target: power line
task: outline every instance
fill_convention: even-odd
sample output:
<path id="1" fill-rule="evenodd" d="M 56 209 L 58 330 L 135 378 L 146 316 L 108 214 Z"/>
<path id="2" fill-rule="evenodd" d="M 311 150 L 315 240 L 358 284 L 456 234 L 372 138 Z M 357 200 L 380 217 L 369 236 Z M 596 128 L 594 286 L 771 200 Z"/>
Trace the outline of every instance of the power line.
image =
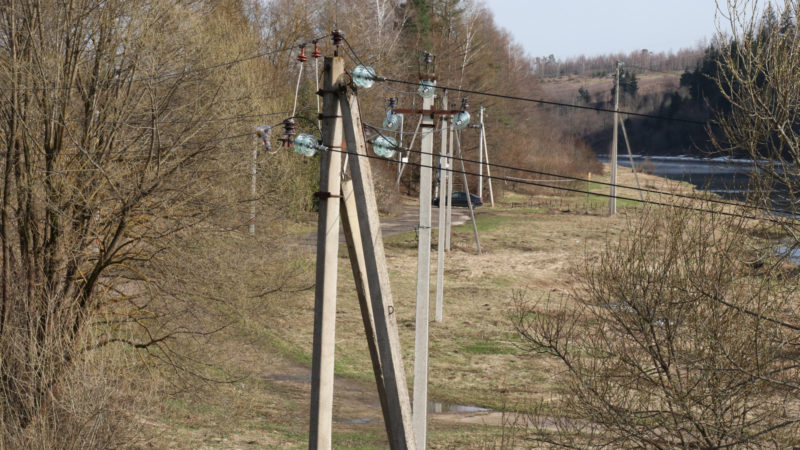
<path id="1" fill-rule="evenodd" d="M 700 125 L 706 126 L 708 122 L 662 116 L 624 111 L 616 111 L 612 109 L 570 104 L 559 102 L 502 94 L 492 93 L 467 89 L 444 86 L 436 86 L 440 89 L 504 99 L 529 102 L 547 105 L 578 109 L 589 110 L 599 112 L 618 113 L 636 117 Z M 381 76 L 374 79 L 377 81 L 381 81 L 420 86 L 421 82 L 413 82 L 401 80 Z M 360 65 L 365 65 L 349 43 L 345 38 L 345 42 L 352 55 Z"/>
<path id="2" fill-rule="evenodd" d="M 695 201 L 699 201 L 760 211 L 770 213 L 780 212 L 763 206 L 738 203 L 721 199 L 705 198 L 683 194 L 625 185 L 615 184 L 617 188 L 627 189 Z M 488 163 L 490 167 L 545 176 L 550 176 L 570 181 L 588 183 L 594 183 L 606 186 L 612 186 L 612 183 L 604 182 L 566 175 L 494 163 Z M 612 197 L 611 195 L 576 189 L 547 185 L 531 180 L 524 180 L 514 177 L 501 177 L 494 176 L 490 178 L 536 186 L 569 191 L 606 197 Z M 175 145 L 174 147 L 196 146 L 213 144 L 245 137 L 252 136 L 251 132 L 196 142 L 189 142 Z M 461 161 L 471 163 L 481 163 L 476 160 L 451 156 L 443 156 L 431 152 L 431 156 L 437 156 L 455 161 Z M 427 154 L 427 152 L 396 146 L 398 150 L 419 154 Z M 117 151 L 107 153 L 107 155 L 116 155 L 142 153 L 138 151 Z M 83 152 L 61 153 L 66 156 L 73 156 L 82 155 Z M 629 198 L 616 195 L 615 197 L 624 200 L 642 201 L 639 199 Z M 452 169 L 446 169 L 436 166 L 431 166 L 437 169 L 460 173 L 462 172 Z M 649 201 L 649 203 L 669 206 L 673 204 Z M 428 167 L 409 162 L 413 167 Z M 464 172 L 465 174 L 478 176 L 479 174 L 472 172 Z M 166 146 L 158 150 L 164 150 L 170 148 Z M 239 151 L 233 149 L 221 151 Z M 376 160 L 384 158 L 375 156 Z M 277 127 L 280 123 L 272 125 Z M 552 180 L 551 182 L 558 182 L 558 180 Z M 371 128 L 378 128 L 367 125 Z"/>
<path id="3" fill-rule="evenodd" d="M 769 208 L 757 205 L 745 204 L 726 200 L 710 198 L 703 198 L 686 194 L 674 193 L 639 187 L 592 180 L 578 177 L 511 166 L 495 163 L 488 163 L 466 158 L 459 158 L 452 156 L 444 156 L 433 153 L 433 156 L 439 156 L 443 158 L 448 158 L 452 160 L 480 164 L 485 164 L 491 167 L 544 176 L 550 176 L 576 182 L 589 182 L 611 187 L 615 187 L 637 191 L 669 196 L 697 201 L 705 201 L 718 204 L 739 207 L 767 212 L 776 212 Z M 403 147 L 395 146 L 396 149 L 412 153 L 422 154 L 422 151 Z M 376 130 L 380 134 L 379 128 L 364 123 L 364 125 Z M 519 182 L 515 177 L 514 181 Z"/>
<path id="4" fill-rule="evenodd" d="M 236 64 L 279 53 L 295 49 L 303 45 L 307 45 L 325 38 L 331 35 L 328 34 L 311 40 L 294 44 L 283 48 L 262 52 L 252 55 L 223 62 L 212 65 L 200 67 L 172 73 L 160 74 L 127 80 L 115 80 L 99 83 L 101 86 L 108 87 L 117 84 L 122 84 L 149 81 L 157 81 L 166 79 L 182 77 L 186 75 L 215 69 L 223 67 L 229 67 Z M 0 87 L 0 90 L 13 91 L 13 90 L 24 91 L 39 91 L 68 90 L 81 89 L 85 87 L 80 85 L 71 85 L 60 87 L 53 86 L 49 87 Z"/>
<path id="5" fill-rule="evenodd" d="M 199 124 L 257 118 L 288 114 L 292 114 L 292 111 L 280 111 L 281 112 L 245 114 L 223 117 L 216 117 L 192 120 L 183 120 L 143 121 L 116 121 L 112 120 L 102 121 L 90 121 L 94 124 L 121 125 L 142 126 L 177 124 L 195 125 Z M 68 119 L 53 119 L 54 122 L 61 123 L 86 123 L 89 119 Z M 49 119 L 49 117 L 44 115 L 35 115 L 25 114 L 24 118 L 36 120 Z M 298 112 L 304 112 L 313 111 L 309 108 L 305 108 Z"/>
<path id="6" fill-rule="evenodd" d="M 672 203 L 660 202 L 616 195 L 614 198 L 659 206 L 670 207 L 712 214 L 719 214 L 732 217 L 758 220 L 758 217 L 750 215 L 730 213 L 722 210 L 717 211 Z M 540 187 L 563 191 L 609 198 L 613 197 L 609 194 L 599 193 L 581 189 L 550 185 L 535 181 L 494 175 L 483 175 L 490 179 Z M 647 192 L 683 198 L 690 200 L 721 204 L 725 205 L 755 209 L 779 215 L 782 211 L 705 198 L 701 198 L 659 191 L 649 190 Z M 467 175 L 478 176 L 477 172 L 465 171 L 412 162 L 405 162 L 404 164 L 415 167 L 436 169 L 453 173 L 462 173 Z M 252 132 L 199 142 L 187 143 L 180 145 L 203 145 L 252 136 Z M 374 155 L 365 155 L 352 153 L 345 150 L 339 150 L 329 148 L 325 150 L 343 153 L 353 156 L 362 157 L 386 161 L 396 164 L 401 162 Z M 508 166 L 500 166 L 514 170 L 525 171 L 527 169 L 515 168 Z M 453 157 L 452 159 L 474 162 L 474 160 L 463 159 Z M 132 153 L 136 152 L 112 152 L 108 154 Z M 574 181 L 591 181 L 574 177 Z M 416 153 L 423 152 L 406 149 L 405 150 Z M 633 186 L 625 188 L 636 190 Z M 71 154 L 78 155 L 83 153 L 77 152 Z M 610 183 L 597 183 L 607 185 Z M 617 187 L 626 187 L 621 185 Z"/>
<path id="7" fill-rule="evenodd" d="M 719 214 L 732 217 L 758 220 L 759 217 L 749 215 L 732 213 L 720 210 L 713 210 L 672 203 L 659 202 L 650 200 L 644 200 L 616 195 L 615 198 L 635 202 L 682 209 L 712 214 Z M 598 193 L 579 189 L 560 186 L 554 186 L 532 181 L 520 181 L 517 179 L 510 179 L 506 177 L 483 175 L 493 180 L 505 181 L 547 188 L 575 193 L 593 195 L 602 197 L 611 198 L 610 194 Z M 478 173 L 438 167 L 433 165 L 424 165 L 420 163 L 406 162 L 404 164 L 422 168 L 430 168 L 437 169 L 454 173 L 461 173 L 475 176 L 479 175 Z M 401 163 L 398 161 L 384 158 L 376 155 L 358 154 L 342 150 L 327 148 L 326 151 L 332 151 L 346 154 L 350 156 L 371 158 L 390 162 L 396 164 Z M 708 199 L 695 198 L 695 200 L 702 201 L 708 201 Z M 782 212 L 775 210 L 768 210 L 776 214 Z"/>
<path id="8" fill-rule="evenodd" d="M 516 96 L 486 92 L 446 86 L 437 86 L 437 88 L 444 89 L 470 94 L 480 95 L 518 101 L 530 102 L 540 104 L 600 112 L 615 113 L 613 109 L 602 108 L 582 105 L 576 105 L 559 102 Z M 710 122 L 698 121 L 689 119 L 677 118 L 625 111 L 617 111 L 621 114 L 631 116 L 659 120 L 707 126 Z M 382 77 L 378 80 L 409 85 L 422 85 L 418 82 L 414 82 L 394 79 L 386 77 Z"/>

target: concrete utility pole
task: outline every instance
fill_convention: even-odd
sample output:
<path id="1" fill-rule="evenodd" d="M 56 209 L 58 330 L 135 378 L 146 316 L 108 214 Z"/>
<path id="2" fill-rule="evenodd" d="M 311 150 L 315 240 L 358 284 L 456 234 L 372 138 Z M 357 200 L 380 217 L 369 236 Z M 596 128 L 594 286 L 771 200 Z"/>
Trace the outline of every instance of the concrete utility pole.
<path id="1" fill-rule="evenodd" d="M 258 151 L 259 143 L 257 143 L 253 149 L 251 173 L 251 204 L 249 226 L 249 232 L 250 236 L 254 236 L 255 232 L 256 206 L 257 182 L 257 173 Z"/>
<path id="2" fill-rule="evenodd" d="M 481 106 L 481 121 L 480 125 L 481 129 L 481 139 L 483 146 L 483 150 L 485 153 L 485 162 L 486 166 L 489 190 L 489 196 L 492 209 L 494 206 L 493 187 L 492 183 L 491 168 L 489 160 L 487 139 L 485 129 L 484 114 L 485 108 Z M 482 191 L 481 194 L 482 197 Z"/>
<path id="3" fill-rule="evenodd" d="M 443 131 L 443 133 L 448 133 L 449 135 L 448 144 L 449 142 L 447 157 L 451 170 L 447 178 L 446 209 L 445 245 L 445 250 L 450 251 L 452 219 L 452 199 L 454 175 L 452 169 L 454 166 L 453 160 L 454 150 L 454 131 L 451 127 L 448 131 Z"/>
<path id="4" fill-rule="evenodd" d="M 334 150 L 321 152 L 320 178 L 319 211 L 317 246 L 314 328 L 312 358 L 311 403 L 309 449 L 331 448 L 335 333 L 337 276 L 338 268 L 339 225 L 341 183 L 341 145 L 343 132 L 339 96 L 344 70 L 344 60 L 338 57 L 324 59 L 322 140 L 324 145 Z"/>
<path id="5" fill-rule="evenodd" d="M 643 194 L 634 162 L 630 145 L 628 137 L 624 123 L 624 121 L 619 121 L 622 129 L 623 135 L 625 141 L 630 163 L 634 176 L 641 202 L 642 200 L 643 209 L 647 212 L 647 206 L 644 202 Z"/>
<path id="6" fill-rule="evenodd" d="M 431 111 L 433 104 L 433 97 L 423 97 L 421 129 L 422 133 L 421 142 L 421 154 L 419 208 L 417 289 L 416 293 L 415 346 L 413 400 L 413 425 L 417 447 L 423 450 L 426 446 L 428 351 L 430 268 L 431 230 L 431 213 L 432 163 L 434 116 Z"/>
<path id="7" fill-rule="evenodd" d="M 447 225 L 446 222 L 446 208 L 448 178 L 450 174 L 451 161 L 447 159 L 447 151 L 448 145 L 446 132 L 442 131 L 441 136 L 439 182 L 438 230 L 437 259 L 437 275 L 435 309 L 434 320 L 440 324 L 443 320 L 443 292 L 444 270 L 445 237 Z M 442 115 L 442 129 L 446 130 L 449 124 L 448 115 Z M 442 96 L 442 109 L 448 109 L 446 90 Z"/>
<path id="8" fill-rule="evenodd" d="M 615 80 L 615 91 L 614 122 L 612 138 L 611 153 L 611 183 L 609 203 L 609 214 L 612 215 L 616 214 L 616 196 L 617 174 L 617 157 L 619 116 L 619 99 L 621 87 L 620 84 L 620 69 L 623 62 L 617 61 Z"/>
<path id="9" fill-rule="evenodd" d="M 479 162 L 478 187 L 477 194 L 482 200 L 483 196 L 483 157 L 484 153 L 483 140 L 483 135 L 484 131 L 483 124 L 483 118 L 484 108 L 482 105 L 480 108 L 479 139 Z"/>
<path id="10" fill-rule="evenodd" d="M 403 171 L 408 162 L 409 157 L 408 154 L 404 156 L 399 155 L 400 163 L 398 169 L 398 176 L 396 182 L 398 189 L 400 183 Z M 416 137 L 416 134 L 419 130 L 422 120 L 421 116 L 413 134 L 411 142 L 408 148 L 411 149 L 413 148 Z"/>
<path id="11" fill-rule="evenodd" d="M 467 177 L 460 144 L 460 138 L 457 132 L 456 137 L 456 146 L 458 153 L 458 157 L 461 163 L 463 183 L 472 224 L 477 253 L 480 255 L 482 253 L 480 245 L 478 232 L 475 218 L 473 205 L 471 200 Z"/>
<path id="12" fill-rule="evenodd" d="M 385 425 L 391 449 L 409 449 L 415 447 L 411 406 L 408 393 L 396 320 L 380 227 L 380 222 L 371 173 L 357 99 L 356 95 L 351 95 L 348 100 L 342 99 L 342 113 L 348 153 L 354 153 L 354 158 L 349 158 L 352 181 L 352 195 L 344 189 L 350 185 L 347 181 L 343 186 L 346 223 L 353 236 L 346 233 L 348 244 L 352 248 L 351 263 L 359 292 L 362 314 L 383 412 Z"/>

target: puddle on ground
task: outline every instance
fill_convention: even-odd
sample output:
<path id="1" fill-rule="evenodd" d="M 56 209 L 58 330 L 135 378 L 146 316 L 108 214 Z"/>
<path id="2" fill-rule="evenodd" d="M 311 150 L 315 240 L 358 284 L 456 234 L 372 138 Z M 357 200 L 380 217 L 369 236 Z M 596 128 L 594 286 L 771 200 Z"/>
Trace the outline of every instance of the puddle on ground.
<path id="1" fill-rule="evenodd" d="M 428 402 L 428 411 L 432 413 L 469 413 L 488 412 L 492 411 L 491 409 L 474 406 L 462 405 L 457 405 L 438 402 Z"/>

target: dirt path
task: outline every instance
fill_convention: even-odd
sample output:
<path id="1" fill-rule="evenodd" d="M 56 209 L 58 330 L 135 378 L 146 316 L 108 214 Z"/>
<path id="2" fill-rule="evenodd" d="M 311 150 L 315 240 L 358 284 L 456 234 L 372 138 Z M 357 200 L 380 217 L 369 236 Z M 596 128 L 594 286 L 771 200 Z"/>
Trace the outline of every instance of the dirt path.
<path id="1" fill-rule="evenodd" d="M 335 380 L 335 406 L 334 422 L 339 424 L 354 425 L 374 424 L 383 422 L 379 400 L 375 385 L 337 376 Z M 444 405 L 432 402 L 429 406 L 429 412 L 433 419 L 456 423 L 465 422 L 497 425 L 501 423 L 500 414 L 492 411 L 460 405 Z M 311 371 L 309 367 L 302 366 L 287 360 L 272 362 L 272 369 L 266 378 L 293 391 L 310 391 Z M 381 229 L 383 237 L 415 231 L 419 223 L 419 207 L 415 205 L 403 205 L 401 215 L 381 221 Z M 468 208 L 452 208 L 452 225 L 457 226 L 467 223 L 470 219 Z M 303 236 L 300 245 L 310 250 L 316 247 L 316 233 L 310 233 Z M 438 208 L 432 207 L 432 228 L 438 228 Z M 345 243 L 344 232 L 340 230 L 340 243 Z M 476 215 L 481 213 L 481 208 L 475 208 Z M 482 422 L 481 417 L 487 418 Z"/>
<path id="2" fill-rule="evenodd" d="M 383 236 L 388 236 L 406 233 L 415 231 L 419 224 L 419 206 L 413 205 L 403 205 L 401 214 L 395 217 L 381 220 L 381 229 Z M 453 208 L 452 215 L 452 226 L 457 226 L 465 223 L 470 220 L 468 208 Z M 312 248 L 316 247 L 316 233 L 310 233 L 301 237 L 300 242 L 300 246 Z M 439 217 L 438 208 L 432 207 L 432 228 L 438 228 L 438 219 Z M 344 231 L 340 229 L 339 241 L 343 244 L 345 243 Z M 481 208 L 476 208 L 475 213 L 480 214 Z"/>

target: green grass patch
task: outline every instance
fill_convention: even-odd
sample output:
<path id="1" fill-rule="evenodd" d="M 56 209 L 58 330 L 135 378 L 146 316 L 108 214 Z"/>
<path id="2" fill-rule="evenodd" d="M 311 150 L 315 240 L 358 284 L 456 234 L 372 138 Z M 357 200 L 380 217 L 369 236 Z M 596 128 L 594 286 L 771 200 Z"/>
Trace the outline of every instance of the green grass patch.
<path id="1" fill-rule="evenodd" d="M 388 236 L 384 236 L 383 243 L 384 241 L 384 247 L 398 249 L 417 248 L 418 236 L 416 231 L 403 233 Z"/>
<path id="2" fill-rule="evenodd" d="M 518 220 L 518 218 L 511 216 L 488 213 L 489 214 L 481 214 L 475 216 L 477 228 L 479 232 L 486 232 L 500 227 L 509 222 Z M 469 220 L 463 224 L 453 228 L 455 232 L 472 231 L 472 224 Z"/>
<path id="3" fill-rule="evenodd" d="M 359 449 L 363 450 L 382 449 L 387 447 L 385 433 L 378 433 L 372 430 L 365 430 L 361 432 L 338 432 L 334 431 L 332 435 L 333 448 L 348 449 Z"/>

